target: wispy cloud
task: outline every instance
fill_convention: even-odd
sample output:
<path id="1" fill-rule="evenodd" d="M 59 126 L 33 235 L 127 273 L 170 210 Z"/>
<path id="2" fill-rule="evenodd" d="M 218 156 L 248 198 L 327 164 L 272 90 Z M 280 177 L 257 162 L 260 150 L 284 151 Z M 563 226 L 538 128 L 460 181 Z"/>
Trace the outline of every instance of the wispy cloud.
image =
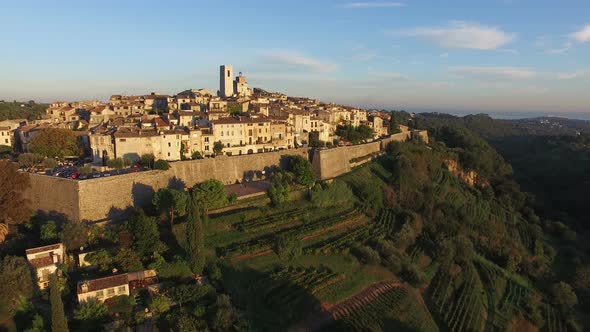
<path id="1" fill-rule="evenodd" d="M 571 49 L 573 45 L 571 42 L 565 42 L 562 47 L 550 49 L 546 50 L 545 53 L 548 54 L 557 55 L 564 54 L 571 50 Z"/>
<path id="2" fill-rule="evenodd" d="M 351 3 L 342 4 L 340 7 L 342 8 L 355 9 L 378 8 L 387 8 L 398 7 L 402 7 L 406 4 L 399 2 L 349 2 Z"/>
<path id="3" fill-rule="evenodd" d="M 462 77 L 481 80 L 521 80 L 533 78 L 539 74 L 533 70 L 528 68 L 512 67 L 489 67 L 467 66 L 462 66 L 460 67 L 454 67 L 450 68 L 449 72 Z"/>
<path id="4" fill-rule="evenodd" d="M 353 47 L 350 58 L 352 61 L 356 61 L 363 62 L 371 60 L 375 58 L 380 55 L 374 50 L 373 50 L 361 45 L 356 45 L 358 46 Z"/>
<path id="5" fill-rule="evenodd" d="M 582 43 L 589 42 L 590 40 L 590 24 L 585 26 L 582 29 L 571 34 L 570 37 L 577 41 Z"/>
<path id="6" fill-rule="evenodd" d="M 447 26 L 429 27 L 420 27 L 398 31 L 386 31 L 386 35 L 397 36 L 405 36 L 421 38 L 432 42 L 442 47 L 449 48 L 458 48 L 488 50 L 495 50 L 509 43 L 515 39 L 515 35 L 504 31 L 497 27 L 487 26 L 476 23 L 472 23 L 460 21 L 451 21 Z"/>
<path id="7" fill-rule="evenodd" d="M 573 72 L 563 73 L 558 74 L 558 79 L 561 80 L 573 80 L 586 79 L 590 79 L 590 71 L 586 70 L 581 70 Z"/>
<path id="8" fill-rule="evenodd" d="M 280 49 L 276 50 L 269 50 L 262 52 L 262 56 L 268 64 L 274 64 L 292 66 L 318 72 L 332 72 L 338 70 L 338 65 L 334 63 L 315 58 L 296 51 Z"/>
<path id="9" fill-rule="evenodd" d="M 449 57 L 449 53 L 443 53 L 438 56 L 441 58 L 447 58 Z"/>

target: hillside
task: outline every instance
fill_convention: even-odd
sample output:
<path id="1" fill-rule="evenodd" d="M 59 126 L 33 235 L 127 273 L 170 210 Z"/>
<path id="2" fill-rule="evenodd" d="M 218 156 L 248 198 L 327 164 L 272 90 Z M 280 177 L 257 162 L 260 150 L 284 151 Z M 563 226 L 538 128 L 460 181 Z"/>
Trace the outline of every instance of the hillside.
<path id="1" fill-rule="evenodd" d="M 41 118 L 48 106 L 47 104 L 38 104 L 32 101 L 26 102 L 22 102 L 14 101 L 12 102 L 0 101 L 0 121 L 10 119 L 24 119 L 33 120 Z"/>

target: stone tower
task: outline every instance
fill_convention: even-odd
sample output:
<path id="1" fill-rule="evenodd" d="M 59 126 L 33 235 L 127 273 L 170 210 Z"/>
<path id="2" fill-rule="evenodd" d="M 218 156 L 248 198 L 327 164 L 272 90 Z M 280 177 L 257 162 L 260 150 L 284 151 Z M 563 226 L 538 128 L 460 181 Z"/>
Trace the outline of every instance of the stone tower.
<path id="1" fill-rule="evenodd" d="M 231 97 L 235 93 L 234 89 L 233 76 L 233 65 L 220 65 L 220 97 Z"/>

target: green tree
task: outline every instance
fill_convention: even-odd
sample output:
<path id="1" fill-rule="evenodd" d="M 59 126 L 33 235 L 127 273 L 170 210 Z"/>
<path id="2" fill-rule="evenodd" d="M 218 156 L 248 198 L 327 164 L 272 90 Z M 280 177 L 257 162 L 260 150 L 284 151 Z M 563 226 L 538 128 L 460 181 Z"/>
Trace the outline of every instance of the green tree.
<path id="1" fill-rule="evenodd" d="M 133 310 L 136 303 L 134 298 L 130 296 L 124 295 L 120 295 L 107 299 L 105 302 L 110 313 L 116 315 L 120 315 L 125 320 L 129 320 L 132 316 Z"/>
<path id="2" fill-rule="evenodd" d="M 199 159 L 203 159 L 203 157 L 201 153 L 202 152 L 197 151 L 193 151 L 191 155 L 191 159 L 195 160 Z"/>
<path id="3" fill-rule="evenodd" d="M 224 148 L 224 147 L 223 143 L 220 141 L 218 141 L 214 143 L 213 150 L 216 155 L 221 155 Z"/>
<path id="4" fill-rule="evenodd" d="M 577 304 L 577 297 L 572 287 L 568 284 L 564 282 L 560 282 L 553 285 L 550 290 L 553 297 L 554 303 L 560 307 L 564 311 L 570 310 L 573 306 Z"/>
<path id="5" fill-rule="evenodd" d="M 0 158 L 3 158 L 12 154 L 13 150 L 11 146 L 4 145 L 0 145 Z"/>
<path id="6" fill-rule="evenodd" d="M 149 305 L 149 310 L 155 314 L 157 316 L 170 310 L 170 306 L 171 306 L 170 300 L 169 299 L 163 296 L 158 296 L 154 297 Z"/>
<path id="7" fill-rule="evenodd" d="M 173 189 L 165 188 L 157 191 L 153 197 L 152 202 L 156 208 L 160 213 L 169 215 L 170 224 L 172 225 L 174 220 L 174 216 L 182 216 L 186 214 L 188 203 L 189 198 L 188 194 L 182 191 L 175 190 Z"/>
<path id="8" fill-rule="evenodd" d="M 170 165 L 167 161 L 163 160 L 159 159 L 161 160 L 157 160 L 154 164 L 154 169 L 159 170 L 165 170 L 163 171 L 170 169 Z"/>
<path id="9" fill-rule="evenodd" d="M 36 166 L 42 163 L 44 158 L 41 154 L 35 153 L 23 153 L 18 156 L 18 161 L 20 166 L 25 169 L 31 169 Z"/>
<path id="10" fill-rule="evenodd" d="M 89 300 L 78 305 L 74 312 L 74 317 L 78 324 L 80 330 L 85 331 L 103 331 L 103 326 L 108 320 L 108 310 L 107 306 L 103 303 L 99 301 L 95 300 Z"/>
<path id="11" fill-rule="evenodd" d="M 31 152 L 38 153 L 46 157 L 55 158 L 62 158 L 66 156 L 76 156 L 80 155 L 81 147 L 79 144 L 78 138 L 73 131 L 67 129 L 53 128 L 46 128 L 38 131 L 31 139 L 29 143 L 29 148 Z"/>
<path id="12" fill-rule="evenodd" d="M 0 307 L 14 310 L 19 302 L 27 301 L 33 294 L 33 282 L 28 264 L 23 257 L 11 256 L 5 256 L 0 267 Z"/>
<path id="13" fill-rule="evenodd" d="M 215 315 L 212 323 L 214 331 L 229 331 L 237 320 L 238 316 L 236 309 L 232 306 L 231 302 L 231 298 L 226 294 L 222 294 L 217 297 L 215 305 Z"/>
<path id="14" fill-rule="evenodd" d="M 91 264 L 99 267 L 100 271 L 104 272 L 109 271 L 112 267 L 113 259 L 109 253 L 109 252 L 104 249 L 101 249 L 95 252 L 90 253 L 85 256 L 85 261 Z"/>
<path id="15" fill-rule="evenodd" d="M 54 272 L 50 277 L 50 295 L 52 324 L 51 325 L 53 332 L 67 332 L 68 330 L 67 320 L 65 314 L 57 277 L 57 276 Z"/>
<path id="16" fill-rule="evenodd" d="M 113 168 L 117 170 L 117 172 L 118 174 L 120 170 L 124 168 L 124 160 L 121 158 L 113 158 L 115 159 L 111 159 L 107 160 L 107 166 L 111 168 Z"/>
<path id="17" fill-rule="evenodd" d="M 289 185 L 282 183 L 278 182 L 274 182 L 271 186 L 268 191 L 268 195 L 272 205 L 274 206 L 278 206 L 288 201 L 290 189 Z"/>
<path id="18" fill-rule="evenodd" d="M 210 179 L 205 181 L 194 186 L 191 190 L 191 194 L 194 199 L 199 202 L 206 211 L 223 207 L 227 204 L 227 194 L 226 189 L 223 183 L 218 180 Z"/>
<path id="19" fill-rule="evenodd" d="M 313 186 L 315 182 L 315 175 L 311 163 L 305 158 L 301 156 L 289 156 L 288 161 L 288 165 L 287 170 L 293 173 L 297 182 L 298 183 L 309 188 Z"/>
<path id="20" fill-rule="evenodd" d="M 393 112 L 390 113 L 389 126 L 389 133 L 391 134 L 395 134 L 400 132 L 399 124 L 398 123 Z"/>
<path id="21" fill-rule="evenodd" d="M 140 164 L 146 167 L 153 168 L 154 168 L 155 158 L 154 154 L 150 153 L 146 154 L 141 155 L 140 160 Z"/>
<path id="22" fill-rule="evenodd" d="M 239 104 L 232 104 L 228 105 L 228 112 L 233 116 L 238 116 L 242 115 L 242 106 Z"/>
<path id="23" fill-rule="evenodd" d="M 52 241 L 58 238 L 59 238 L 59 234 L 58 229 L 55 222 L 53 221 L 49 221 L 40 226 L 40 239 L 46 242 Z"/>
<path id="24" fill-rule="evenodd" d="M 137 252 L 129 248 L 121 248 L 114 257 L 114 261 L 121 267 L 123 271 L 128 272 L 133 272 L 143 270 L 143 265 L 141 261 L 140 257 Z"/>
<path id="25" fill-rule="evenodd" d="M 281 259 L 286 260 L 291 260 L 301 255 L 302 253 L 302 246 L 301 242 L 294 236 L 281 235 L 276 237 L 273 246 L 273 250 Z"/>
<path id="26" fill-rule="evenodd" d="M 189 261 L 193 273 L 198 274 L 202 272 L 205 262 L 204 238 L 203 229 L 203 219 L 206 218 L 206 215 L 200 201 L 194 197 L 191 200 L 191 204 L 189 210 L 187 222 L 187 241 Z"/>
<path id="27" fill-rule="evenodd" d="M 160 239 L 160 235 L 157 224 L 156 218 L 147 216 L 143 211 L 140 211 L 135 214 L 130 223 L 134 238 L 134 249 L 144 257 L 150 257 L 156 254 L 160 253 L 166 249 L 165 245 Z"/>
<path id="28" fill-rule="evenodd" d="M 71 221 L 67 221 L 63 226 L 60 237 L 63 244 L 69 250 L 76 250 L 87 245 L 88 239 L 88 227 L 84 223 L 80 223 Z"/>
<path id="29" fill-rule="evenodd" d="M 319 138 L 319 132 L 317 131 L 313 131 L 309 132 L 309 147 L 313 148 L 317 148 L 322 146 L 321 142 Z"/>
<path id="30" fill-rule="evenodd" d="M 78 173 L 83 174 L 91 174 L 93 170 L 92 167 L 88 166 L 83 166 L 78 169 Z"/>

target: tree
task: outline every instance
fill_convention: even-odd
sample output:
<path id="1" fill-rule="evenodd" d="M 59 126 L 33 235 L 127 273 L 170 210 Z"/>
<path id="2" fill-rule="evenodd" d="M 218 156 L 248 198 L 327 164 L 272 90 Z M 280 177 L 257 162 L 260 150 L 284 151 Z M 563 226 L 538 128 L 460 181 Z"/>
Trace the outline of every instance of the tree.
<path id="1" fill-rule="evenodd" d="M 309 132 L 309 147 L 313 148 L 317 148 L 322 146 L 321 142 L 319 138 L 319 132 L 317 131 L 313 131 Z"/>
<path id="2" fill-rule="evenodd" d="M 25 258 L 14 256 L 5 256 L 0 267 L 0 307 L 14 310 L 19 302 L 26 301 L 33 295 L 33 282 L 29 268 Z"/>
<path id="3" fill-rule="evenodd" d="M 135 300 L 133 297 L 125 295 L 120 295 L 107 299 L 105 302 L 109 312 L 112 314 L 118 314 L 122 316 L 124 320 L 130 319 L 133 312 L 134 307 L 136 304 Z"/>
<path id="4" fill-rule="evenodd" d="M 64 225 L 60 236 L 61 240 L 65 247 L 69 250 L 75 250 L 86 245 L 88 241 L 88 230 L 87 226 L 83 223 L 79 223 L 70 221 L 67 221 Z"/>
<path id="5" fill-rule="evenodd" d="M 120 170 L 124 168 L 124 160 L 121 158 L 116 158 L 114 159 L 109 159 L 107 162 L 107 166 L 111 168 L 113 168 L 117 170 L 117 172 L 118 174 Z"/>
<path id="6" fill-rule="evenodd" d="M 214 143 L 213 150 L 216 155 L 218 155 L 222 154 L 222 153 L 224 146 L 222 142 L 220 141 L 218 141 Z"/>
<path id="7" fill-rule="evenodd" d="M 141 261 L 140 257 L 137 252 L 131 249 L 127 248 L 121 248 L 117 253 L 115 257 L 114 256 L 114 261 L 121 267 L 123 271 L 127 272 L 131 272 L 143 270 L 143 265 Z"/>
<path id="8" fill-rule="evenodd" d="M 575 273 L 574 282 L 575 287 L 576 287 L 580 289 L 589 290 L 590 288 L 590 266 L 578 266 Z"/>
<path id="9" fill-rule="evenodd" d="M 189 199 L 188 194 L 182 191 L 166 188 L 164 188 L 157 191 L 154 196 L 152 202 L 158 211 L 163 214 L 165 213 L 169 215 L 170 224 L 172 225 L 174 220 L 174 216 L 181 216 L 186 214 Z"/>
<path id="10" fill-rule="evenodd" d="M 13 150 L 11 146 L 4 145 L 0 145 L 0 158 L 2 158 L 11 154 L 12 154 Z"/>
<path id="11" fill-rule="evenodd" d="M 154 168 L 155 158 L 154 154 L 150 153 L 146 154 L 141 155 L 140 160 L 140 164 L 147 167 L 152 168 Z"/>
<path id="12" fill-rule="evenodd" d="M 216 209 L 222 207 L 227 204 L 227 195 L 225 187 L 221 181 L 213 179 L 210 179 L 194 186 L 191 190 L 192 198 L 199 202 L 203 208 L 207 211 L 212 209 Z"/>
<path id="13" fill-rule="evenodd" d="M 90 264 L 98 266 L 100 270 L 105 272 L 110 270 L 112 266 L 113 260 L 109 252 L 104 249 L 101 249 L 95 252 L 90 253 L 85 256 L 84 260 L 90 263 Z"/>
<path id="14" fill-rule="evenodd" d="M 23 153 L 18 156 L 18 161 L 20 166 L 25 169 L 29 170 L 43 162 L 43 156 L 39 154 L 35 153 Z"/>
<path id="15" fill-rule="evenodd" d="M 57 276 L 54 272 L 50 277 L 50 295 L 52 324 L 51 326 L 53 332 L 67 332 L 68 330 L 67 320 L 65 314 L 57 277 Z"/>
<path id="16" fill-rule="evenodd" d="M 38 131 L 31 139 L 29 143 L 29 148 L 32 152 L 41 154 L 46 157 L 57 158 L 62 158 L 66 156 L 76 156 L 80 155 L 81 149 L 77 137 L 73 131 L 67 129 L 53 128 L 46 128 Z"/>
<path id="17" fill-rule="evenodd" d="M 134 249 L 144 257 L 150 257 L 163 251 L 166 249 L 165 245 L 160 239 L 160 235 L 155 217 L 148 217 L 143 211 L 139 211 L 132 219 L 130 224 L 134 237 Z"/>
<path id="18" fill-rule="evenodd" d="M 41 225 L 40 230 L 40 236 L 41 240 L 47 242 L 55 240 L 59 238 L 59 234 L 58 229 L 55 222 L 53 221 L 47 221 L 45 224 Z"/>
<path id="19" fill-rule="evenodd" d="M 228 105 L 228 112 L 233 116 L 238 116 L 242 115 L 242 106 L 239 104 L 232 104 Z"/>
<path id="20" fill-rule="evenodd" d="M 161 160 L 157 160 L 154 164 L 154 169 L 159 170 L 165 170 L 163 171 L 170 169 L 170 165 L 167 161 L 163 160 L 159 159 Z"/>
<path id="21" fill-rule="evenodd" d="M 83 302 L 78 306 L 74 312 L 74 316 L 75 320 L 79 323 L 80 330 L 87 331 L 102 331 L 103 329 L 102 325 L 107 322 L 108 318 L 108 310 L 107 306 L 103 303 L 97 300 L 88 300 L 90 301 Z"/>
<path id="22" fill-rule="evenodd" d="M 201 153 L 202 152 L 197 151 L 193 151 L 191 157 L 193 160 L 202 159 L 203 159 L 203 157 Z"/>
<path id="23" fill-rule="evenodd" d="M 158 296 L 154 297 L 149 305 L 149 310 L 155 314 L 157 316 L 170 310 L 170 306 L 171 306 L 170 300 L 169 299 L 163 296 Z"/>
<path id="24" fill-rule="evenodd" d="M 393 112 L 390 113 L 389 126 L 389 134 L 395 134 L 400 132 L 399 124 L 398 124 Z"/>
<path id="25" fill-rule="evenodd" d="M 278 206 L 282 204 L 288 200 L 289 196 L 290 187 L 286 184 L 278 182 L 273 182 L 272 186 L 268 189 L 268 195 L 272 205 L 274 206 Z"/>
<path id="26" fill-rule="evenodd" d="M 577 297 L 572 287 L 568 284 L 564 282 L 560 282 L 555 284 L 551 287 L 551 295 L 552 293 L 554 303 L 559 306 L 562 310 L 566 311 L 570 309 L 577 304 Z"/>
<path id="27" fill-rule="evenodd" d="M 188 217 L 187 224 L 187 242 L 189 261 L 193 273 L 198 274 L 202 272 L 205 262 L 204 238 L 203 229 L 203 219 L 206 218 L 206 215 L 200 201 L 194 197 L 191 199 Z"/>
<path id="28" fill-rule="evenodd" d="M 43 166 L 47 169 L 53 169 L 57 167 L 58 166 L 58 162 L 53 158 L 45 158 L 47 159 L 43 160 Z"/>
<path id="29" fill-rule="evenodd" d="M 23 197 L 23 193 L 30 185 L 30 180 L 27 174 L 19 172 L 15 164 L 7 160 L 0 160 L 0 222 L 8 224 L 18 224 L 27 220 L 30 216 L 31 212 L 29 208 L 28 201 Z"/>
<path id="30" fill-rule="evenodd" d="M 301 242 L 294 236 L 281 235 L 276 237 L 273 246 L 273 250 L 281 259 L 286 260 L 291 260 L 301 255 L 302 253 L 302 246 Z"/>
<path id="31" fill-rule="evenodd" d="M 289 156 L 288 161 L 288 171 L 293 173 L 297 182 L 298 183 L 309 188 L 312 187 L 315 182 L 315 175 L 311 163 L 305 158 L 301 156 Z"/>
<path id="32" fill-rule="evenodd" d="M 222 294 L 217 297 L 215 305 L 216 310 L 215 315 L 213 319 L 213 329 L 216 331 L 229 331 L 237 320 L 238 316 L 237 312 L 233 306 L 232 306 L 230 297 L 226 294 Z"/>

